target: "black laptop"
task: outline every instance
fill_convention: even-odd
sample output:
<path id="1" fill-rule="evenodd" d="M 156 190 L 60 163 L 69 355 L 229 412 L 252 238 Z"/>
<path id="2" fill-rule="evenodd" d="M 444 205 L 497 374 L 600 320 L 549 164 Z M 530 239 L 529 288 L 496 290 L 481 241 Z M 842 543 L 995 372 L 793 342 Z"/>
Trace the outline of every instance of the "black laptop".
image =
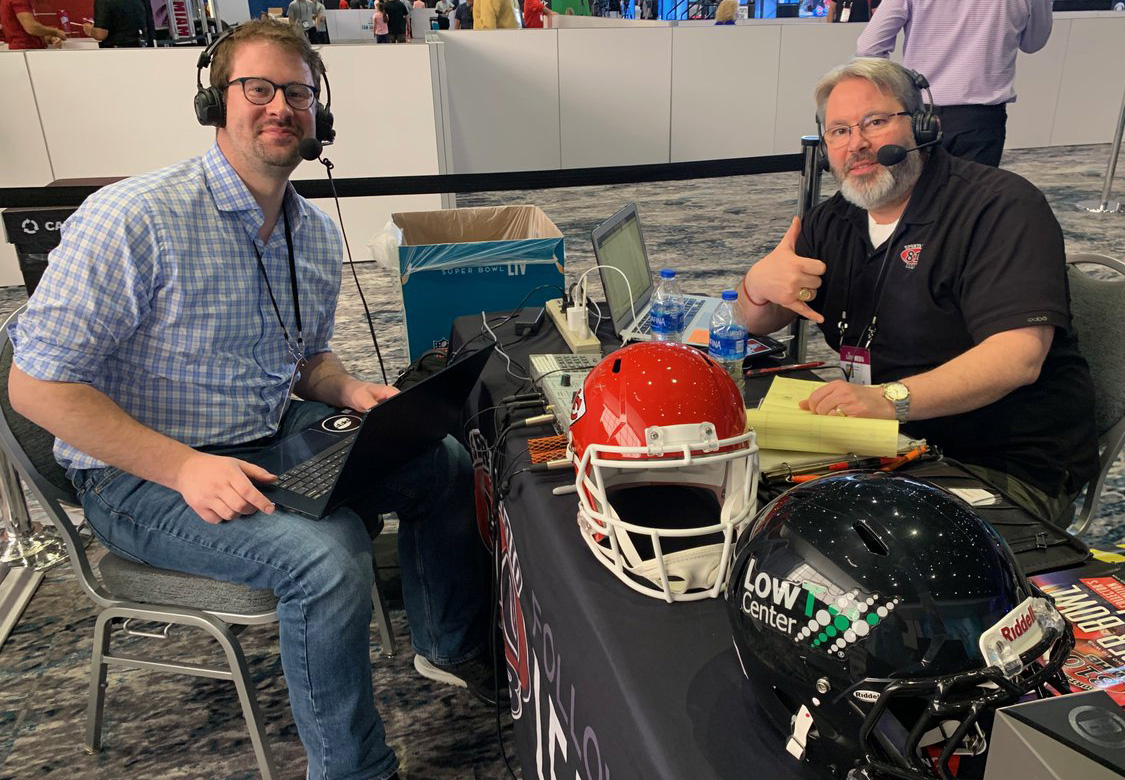
<path id="1" fill-rule="evenodd" d="M 364 414 L 345 412 L 325 418 L 246 459 L 279 476 L 276 483 L 256 483 L 259 490 L 279 506 L 318 520 L 370 487 L 373 475 L 390 470 L 421 454 L 454 430 L 466 402 L 494 348 L 493 344 L 453 363 L 415 385 L 384 401 Z"/>

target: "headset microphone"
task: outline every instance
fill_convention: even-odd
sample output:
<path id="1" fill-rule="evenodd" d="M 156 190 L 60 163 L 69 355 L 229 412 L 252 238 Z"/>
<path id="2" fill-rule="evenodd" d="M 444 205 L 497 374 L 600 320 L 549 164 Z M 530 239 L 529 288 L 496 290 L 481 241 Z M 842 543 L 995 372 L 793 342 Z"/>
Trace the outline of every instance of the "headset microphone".
<path id="1" fill-rule="evenodd" d="M 306 137 L 301 139 L 298 145 L 298 150 L 300 157 L 307 161 L 312 161 L 317 159 L 321 154 L 323 150 L 323 143 L 314 137 Z"/>
<path id="2" fill-rule="evenodd" d="M 899 164 L 906 158 L 907 154 L 936 144 L 940 142 L 940 137 L 938 138 L 918 145 L 912 148 L 907 149 L 899 145 L 884 145 L 877 150 L 876 156 L 877 160 L 880 164 L 888 167 Z"/>

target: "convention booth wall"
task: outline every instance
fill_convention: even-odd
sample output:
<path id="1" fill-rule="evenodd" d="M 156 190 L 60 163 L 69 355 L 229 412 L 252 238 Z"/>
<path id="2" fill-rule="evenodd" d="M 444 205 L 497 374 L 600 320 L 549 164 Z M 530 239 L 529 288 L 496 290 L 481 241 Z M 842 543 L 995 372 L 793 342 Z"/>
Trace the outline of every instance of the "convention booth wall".
<path id="1" fill-rule="evenodd" d="M 799 136 L 816 132 L 811 93 L 816 80 L 830 68 L 852 57 L 862 24 L 813 24 L 806 20 L 748 21 L 725 27 L 659 23 L 638 27 L 615 20 L 598 28 L 569 26 L 576 17 L 565 17 L 559 29 L 528 31 L 441 32 L 432 37 L 445 44 L 454 171 L 466 173 L 698 160 L 797 152 Z M 1018 57 L 1016 89 L 1019 99 L 1009 107 L 1008 148 L 1111 142 L 1125 79 L 1125 13 L 1056 13 L 1052 37 L 1043 51 Z"/>
<path id="2" fill-rule="evenodd" d="M 801 135 L 816 132 L 810 91 L 820 74 L 850 57 L 862 25 L 829 25 L 797 20 L 754 20 L 727 27 L 615 22 L 607 27 L 429 33 L 426 46 L 331 45 L 322 49 L 331 77 L 340 141 L 328 150 L 339 177 L 476 173 L 671 162 L 794 153 Z M 6 108 L 0 117 L 0 180 L 3 186 L 38 186 L 63 178 L 129 175 L 170 164 L 207 148 L 212 132 L 195 124 L 190 108 L 198 49 L 0 52 L 0 95 Z M 1016 87 L 1020 99 L 1009 108 L 1008 148 L 1110 142 L 1125 81 L 1125 13 L 1056 13 L 1051 40 L 1042 52 L 1019 56 Z M 435 195 L 343 200 L 349 240 L 363 257 L 366 240 L 386 223 L 389 213 L 452 206 L 452 198 Z M 0 284 L 20 283 L 13 247 L 0 242 Z M 297 170 L 297 179 L 324 177 L 321 166 L 306 163 Z"/>
<path id="3" fill-rule="evenodd" d="M 213 142 L 214 130 L 197 124 L 192 110 L 198 49 L 0 52 L 0 99 L 6 107 L 0 114 L 0 138 L 5 139 L 0 157 L 0 186 L 40 186 L 59 179 L 126 176 L 164 167 L 204 151 Z M 323 153 L 334 162 L 336 178 L 438 174 L 446 171 L 440 89 L 435 88 L 431 62 L 437 55 L 426 46 L 329 46 L 321 49 L 331 80 L 338 141 Z M 367 240 L 387 223 L 392 212 L 441 209 L 448 203 L 439 195 L 347 198 L 341 200 L 349 241 L 357 259 L 367 258 Z M 13 245 L 0 241 L 0 285 L 22 284 Z M 324 169 L 319 163 L 302 163 L 293 179 L 324 179 Z M 314 201 L 335 219 L 337 214 L 331 199 Z M 373 73 L 393 73 L 395 78 L 371 78 Z"/>

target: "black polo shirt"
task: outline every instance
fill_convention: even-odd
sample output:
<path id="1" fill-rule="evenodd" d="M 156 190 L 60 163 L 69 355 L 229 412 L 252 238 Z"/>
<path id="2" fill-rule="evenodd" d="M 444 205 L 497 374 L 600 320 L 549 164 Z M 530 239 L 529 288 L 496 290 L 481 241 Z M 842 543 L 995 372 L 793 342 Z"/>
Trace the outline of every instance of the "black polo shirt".
<path id="1" fill-rule="evenodd" d="M 1009 473 L 1054 496 L 1077 491 L 1097 470 L 1092 383 L 1070 321 L 1062 230 L 1043 196 L 1033 185 L 1015 174 L 953 157 L 939 147 L 933 150 L 893 236 L 878 249 L 870 245 L 867 212 L 848 203 L 840 193 L 809 211 L 796 247 L 798 255 L 821 259 L 827 266 L 821 289 L 811 306 L 826 318 L 821 328 L 829 345 L 839 351 L 841 313 L 847 312 L 846 346 L 857 345 L 875 314 L 878 326 L 872 346 L 872 381 L 884 384 L 936 368 L 998 332 L 1036 325 L 1055 325 L 1054 339 L 1037 380 L 986 406 L 963 414 L 907 423 L 903 429 L 909 436 L 924 437 L 955 459 Z M 878 307 L 875 303 L 877 282 L 885 257 L 887 268 Z"/>

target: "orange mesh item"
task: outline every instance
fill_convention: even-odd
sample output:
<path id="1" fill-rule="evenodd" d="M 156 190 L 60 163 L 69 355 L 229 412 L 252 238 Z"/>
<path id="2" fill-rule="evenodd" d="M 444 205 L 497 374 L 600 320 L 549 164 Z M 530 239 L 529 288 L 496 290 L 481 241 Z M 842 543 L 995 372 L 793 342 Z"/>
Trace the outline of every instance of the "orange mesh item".
<path id="1" fill-rule="evenodd" d="M 532 464 L 537 464 L 566 457 L 566 447 L 567 437 L 563 435 L 558 435 L 549 437 L 533 438 L 528 440 L 528 450 Z"/>

